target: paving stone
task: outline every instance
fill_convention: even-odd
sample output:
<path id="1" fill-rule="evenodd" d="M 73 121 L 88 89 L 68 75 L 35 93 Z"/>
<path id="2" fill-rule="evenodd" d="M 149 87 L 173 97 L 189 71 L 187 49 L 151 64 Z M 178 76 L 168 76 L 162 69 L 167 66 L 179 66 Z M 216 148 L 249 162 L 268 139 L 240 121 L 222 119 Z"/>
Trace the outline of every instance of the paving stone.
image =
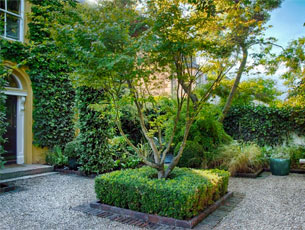
<path id="1" fill-rule="evenodd" d="M 222 218 L 228 215 L 228 212 L 227 211 L 217 210 L 215 211 L 210 215 L 212 215 Z"/>

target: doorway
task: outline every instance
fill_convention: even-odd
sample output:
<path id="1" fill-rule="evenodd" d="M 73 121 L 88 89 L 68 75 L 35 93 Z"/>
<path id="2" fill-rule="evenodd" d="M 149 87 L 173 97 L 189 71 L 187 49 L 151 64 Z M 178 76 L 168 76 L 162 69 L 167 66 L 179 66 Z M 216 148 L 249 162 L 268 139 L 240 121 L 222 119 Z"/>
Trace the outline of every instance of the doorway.
<path id="1" fill-rule="evenodd" d="M 4 156 L 5 160 L 7 163 L 5 164 L 16 164 L 17 162 L 17 100 L 17 96 L 7 95 L 6 106 L 6 121 L 8 124 L 7 131 L 4 137 L 7 140 L 5 144 L 4 143 L 4 148 L 6 152 L 3 156 Z"/>

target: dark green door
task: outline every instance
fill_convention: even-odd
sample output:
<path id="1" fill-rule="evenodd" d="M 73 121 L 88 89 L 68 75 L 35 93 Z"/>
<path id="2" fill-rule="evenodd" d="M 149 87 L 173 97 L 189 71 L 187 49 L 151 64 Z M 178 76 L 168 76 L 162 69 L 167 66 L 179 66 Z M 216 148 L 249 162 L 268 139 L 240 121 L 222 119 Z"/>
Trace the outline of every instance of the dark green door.
<path id="1" fill-rule="evenodd" d="M 6 117 L 8 124 L 7 132 L 4 136 L 7 140 L 8 141 L 4 144 L 4 148 L 6 152 L 4 155 L 4 157 L 7 162 L 7 164 L 14 164 L 16 163 L 17 149 L 17 97 L 15 96 L 7 96 L 6 106 L 7 110 Z"/>

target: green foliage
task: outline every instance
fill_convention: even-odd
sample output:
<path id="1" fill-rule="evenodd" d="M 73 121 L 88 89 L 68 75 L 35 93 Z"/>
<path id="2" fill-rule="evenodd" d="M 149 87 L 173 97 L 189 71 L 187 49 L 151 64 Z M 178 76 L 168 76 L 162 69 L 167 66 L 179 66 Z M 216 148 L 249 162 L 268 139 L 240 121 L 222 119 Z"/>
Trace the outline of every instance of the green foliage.
<path id="1" fill-rule="evenodd" d="M 183 154 L 178 164 L 179 167 L 198 168 L 201 167 L 204 159 L 204 157 L 203 152 L 204 154 L 203 148 L 201 145 L 194 141 L 187 141 L 184 149 Z M 175 148 L 174 152 L 176 156 L 181 146 L 181 141 Z"/>
<path id="2" fill-rule="evenodd" d="M 31 0 L 32 12 L 30 16 L 31 20 L 29 24 L 29 38 L 34 44 L 31 45 L 26 62 L 30 70 L 28 72 L 32 82 L 32 87 L 34 95 L 33 126 L 34 140 L 34 144 L 43 147 L 52 147 L 56 145 L 64 147 L 66 143 L 73 140 L 74 136 L 74 126 L 73 122 L 74 116 L 74 90 L 67 74 L 72 70 L 64 58 L 60 54 L 50 38 L 50 25 L 55 21 L 54 12 L 59 11 L 63 8 L 61 1 L 47 0 L 49 1 L 41 1 Z"/>
<path id="3" fill-rule="evenodd" d="M 293 146 L 289 146 L 288 152 L 289 152 L 291 164 L 291 168 L 295 169 L 300 168 L 304 168 L 304 166 L 300 165 L 300 159 L 305 159 L 305 146 L 303 145 L 291 145 Z"/>
<path id="4" fill-rule="evenodd" d="M 109 148 L 113 150 L 116 154 L 113 156 L 115 161 L 115 167 L 116 169 L 125 168 L 134 168 L 138 166 L 141 161 L 141 160 L 133 150 L 127 143 L 123 136 L 116 136 L 115 137 L 109 140 Z"/>
<path id="5" fill-rule="evenodd" d="M 203 210 L 226 193 L 228 185 L 229 173 L 221 170 L 200 170 L 181 168 L 175 168 L 169 179 L 157 180 L 157 171 L 148 167 L 143 167 L 139 169 L 130 169 L 104 174 L 95 179 L 95 189 L 98 199 L 103 203 L 142 212 L 181 219 L 187 219 L 197 215 Z"/>
<path id="6" fill-rule="evenodd" d="M 109 148 L 108 140 L 113 138 L 116 133 L 115 125 L 113 119 L 106 113 L 102 114 L 99 112 L 92 110 L 88 105 L 97 103 L 105 99 L 104 92 L 84 87 L 77 88 L 76 100 L 76 104 L 78 111 L 78 117 L 77 126 L 80 132 L 80 141 L 79 164 L 81 165 L 80 170 L 86 173 L 95 173 L 97 174 L 112 170 L 115 166 L 115 161 L 113 156 L 115 155 L 115 150 Z"/>
<path id="7" fill-rule="evenodd" d="M 305 105 L 305 64 L 304 66 L 305 60 L 305 37 L 300 37 L 289 44 L 287 48 L 283 50 L 281 54 L 276 58 L 278 59 L 273 60 L 273 71 L 270 72 L 274 73 L 278 68 L 278 66 L 284 64 L 287 70 L 282 74 L 282 78 L 284 79 L 286 84 L 289 88 L 288 95 L 288 99 L 285 103 L 289 105 L 295 106 L 299 106 L 304 107 Z"/>
<path id="8" fill-rule="evenodd" d="M 268 145 L 280 145 L 284 142 L 289 140 L 289 134 L 293 132 L 300 135 L 304 135 L 305 129 L 304 108 L 288 107 L 281 107 L 283 108 L 261 106 L 249 105 L 245 105 L 241 106 L 233 106 L 229 112 L 228 115 L 224 121 L 224 127 L 227 133 L 237 140 L 250 141 L 255 142 L 261 146 Z"/>
<path id="9" fill-rule="evenodd" d="M 68 159 L 75 158 L 77 158 L 79 155 L 81 147 L 81 142 L 78 137 L 77 139 L 76 137 L 76 139 L 72 141 L 67 143 L 65 146 L 64 151 L 64 155 L 68 157 Z"/>
<path id="10" fill-rule="evenodd" d="M 193 154 L 195 159 L 199 159 L 200 154 L 200 159 L 204 160 L 206 164 L 213 159 L 213 151 L 220 145 L 228 142 L 233 139 L 224 131 L 223 124 L 217 121 L 217 115 L 219 112 L 216 106 L 207 104 L 201 112 L 199 113 L 191 127 L 190 132 L 188 139 L 192 143 L 196 143 L 196 146 L 200 147 L 201 155 L 199 152 L 199 148 L 196 147 L 198 154 Z M 184 128 L 183 122 L 185 122 L 185 110 L 183 110 L 181 116 L 181 120 L 178 124 L 176 135 L 174 137 L 173 146 L 179 146 L 179 142 L 183 137 L 185 126 Z M 172 119 L 168 119 L 170 120 L 166 126 L 166 137 L 168 137 L 172 131 L 173 127 Z M 174 105 L 166 105 L 163 109 L 164 111 L 168 111 L 168 106 L 171 107 Z M 184 153 L 181 158 L 185 159 Z"/>
<path id="11" fill-rule="evenodd" d="M 278 99 L 276 98 L 282 94 L 276 87 L 276 83 L 273 79 L 253 78 L 255 79 L 250 79 L 240 82 L 237 90 L 232 102 L 232 105 L 244 105 L 252 103 L 255 101 L 259 101 L 271 105 L 275 104 Z M 218 95 L 221 99 L 221 104 L 225 103 L 227 98 L 234 83 L 234 80 L 224 79 L 221 83 L 220 87 L 219 87 L 214 91 L 213 95 Z M 209 84 L 202 86 L 206 88 L 212 84 Z"/>
<path id="12" fill-rule="evenodd" d="M 221 146 L 218 150 L 217 163 L 222 168 L 229 171 L 233 176 L 237 173 L 253 173 L 262 168 L 264 162 L 264 158 L 261 150 L 259 146 L 253 143 L 240 143 L 235 141 L 230 144 Z"/>
<path id="13" fill-rule="evenodd" d="M 64 58 L 58 53 L 56 48 L 49 36 L 49 26 L 54 22 L 54 12 L 63 8 L 61 1 L 49 0 L 44 1 L 30 0 L 32 13 L 29 15 L 30 19 L 29 28 L 29 43 L 12 42 L 0 37 L 0 60 L 3 59 L 17 63 L 17 68 L 25 65 L 29 68 L 28 73 L 30 77 L 34 96 L 33 125 L 34 144 L 41 147 L 47 147 L 51 148 L 57 145 L 64 147 L 66 143 L 72 140 L 74 136 L 73 124 L 74 112 L 73 108 L 74 104 L 74 91 L 68 77 L 67 72 L 71 71 Z"/>
<path id="14" fill-rule="evenodd" d="M 5 135 L 7 125 L 6 121 L 5 102 L 6 98 L 5 94 L 1 92 L 4 86 L 5 82 L 4 78 L 1 77 L 1 73 L 0 75 L 0 169 L 4 166 L 5 160 L 4 162 L 4 157 L 1 155 L 5 153 L 3 146 L 3 143 L 5 143 L 5 139 L 3 137 L 4 133 Z"/>
<path id="15" fill-rule="evenodd" d="M 283 146 L 276 146 L 272 148 L 271 155 L 270 157 L 272 158 L 281 159 L 290 159 L 289 148 L 290 147 L 286 146 L 282 145 Z"/>
<path id="16" fill-rule="evenodd" d="M 262 148 L 264 152 L 266 158 L 273 158 L 290 159 L 291 163 L 291 168 L 295 169 L 302 168 L 302 165 L 300 165 L 299 160 L 305 158 L 305 146 L 303 145 L 284 145 L 280 146 L 277 146 L 273 147 L 269 146 L 265 146 Z"/>
<path id="17" fill-rule="evenodd" d="M 51 165 L 58 167 L 62 167 L 67 165 L 68 163 L 68 157 L 64 155 L 62 150 L 60 146 L 55 146 L 52 150 L 48 150 L 50 151 L 46 154 L 46 162 Z"/>

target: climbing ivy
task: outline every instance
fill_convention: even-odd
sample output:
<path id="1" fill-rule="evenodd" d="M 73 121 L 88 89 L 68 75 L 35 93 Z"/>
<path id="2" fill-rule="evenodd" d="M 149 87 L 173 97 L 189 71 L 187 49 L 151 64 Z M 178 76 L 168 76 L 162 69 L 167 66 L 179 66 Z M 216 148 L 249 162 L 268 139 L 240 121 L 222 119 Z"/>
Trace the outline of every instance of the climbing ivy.
<path id="1" fill-rule="evenodd" d="M 94 104 L 106 99 L 102 90 L 96 90 L 84 87 L 82 87 L 77 89 L 76 99 L 78 111 L 78 118 L 77 127 L 79 128 L 80 134 L 79 138 L 81 143 L 81 150 L 79 154 L 79 163 L 81 166 L 81 170 L 87 173 L 97 173 L 97 174 L 112 170 L 115 166 L 114 156 L 115 154 L 114 149 L 109 148 L 108 140 L 114 137 L 116 133 L 115 125 L 113 120 L 109 115 L 105 114 L 101 117 L 101 113 L 93 110 L 89 107 L 90 104 Z"/>
<path id="2" fill-rule="evenodd" d="M 5 140 L 3 136 L 5 134 L 6 130 L 7 124 L 5 121 L 6 110 L 5 105 L 6 96 L 5 95 L 3 92 L 4 87 L 5 83 L 5 79 L 2 77 L 3 73 L 3 68 L 2 70 L 0 66 L 0 169 L 2 168 L 5 162 L 4 163 L 4 159 L 2 155 L 3 154 L 5 153 L 3 146 L 3 145 L 5 142 Z"/>
<path id="3" fill-rule="evenodd" d="M 17 63 L 17 67 L 25 65 L 29 68 L 28 73 L 32 82 L 32 87 L 34 96 L 33 107 L 34 105 L 33 115 L 34 125 L 33 123 L 34 144 L 41 147 L 52 147 L 56 145 L 63 146 L 74 138 L 74 99 L 75 93 L 68 76 L 68 74 L 71 70 L 65 60 L 58 52 L 50 37 L 49 27 L 54 19 L 54 11 L 59 11 L 62 7 L 61 1 L 57 0 L 30 0 L 31 5 L 31 9 L 28 37 L 29 43 L 12 42 L 0 37 L 0 58 Z M 71 4 L 75 4 L 70 0 Z"/>
<path id="4" fill-rule="evenodd" d="M 243 106 L 233 106 L 230 111 L 224 122 L 224 127 L 227 133 L 235 139 L 247 141 L 254 141 L 261 145 L 279 145 L 286 141 L 288 141 L 291 133 L 295 133 L 299 135 L 305 135 L 305 108 L 297 107 L 283 107 L 281 108 L 275 107 L 257 106 L 251 105 L 247 105 Z"/>

